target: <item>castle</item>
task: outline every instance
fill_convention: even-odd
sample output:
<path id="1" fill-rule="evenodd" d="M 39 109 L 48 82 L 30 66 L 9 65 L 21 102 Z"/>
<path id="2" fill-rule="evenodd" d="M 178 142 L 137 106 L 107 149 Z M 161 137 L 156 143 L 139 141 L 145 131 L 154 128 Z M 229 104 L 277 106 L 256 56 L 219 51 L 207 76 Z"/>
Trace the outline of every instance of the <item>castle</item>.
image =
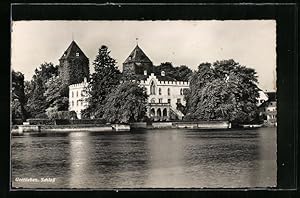
<path id="1" fill-rule="evenodd" d="M 140 86 L 145 87 L 148 97 L 147 112 L 147 116 L 156 121 L 160 121 L 174 119 L 182 119 L 184 116 L 181 111 L 177 110 L 177 105 L 180 104 L 185 105 L 186 102 L 184 98 L 184 89 L 189 89 L 189 82 L 179 81 L 170 77 L 163 71 L 162 71 L 160 75 L 153 75 L 154 67 L 152 62 L 138 45 L 135 47 L 123 64 L 123 74 L 128 75 L 128 74 L 133 75 L 138 78 L 140 82 Z M 88 59 L 80 49 L 76 43 L 73 41 L 60 60 L 60 64 L 59 71 L 65 81 L 69 83 L 69 111 L 75 111 L 79 120 L 81 117 L 81 111 L 85 109 L 88 105 L 85 100 L 87 96 L 84 91 L 88 84 L 89 76 Z"/>

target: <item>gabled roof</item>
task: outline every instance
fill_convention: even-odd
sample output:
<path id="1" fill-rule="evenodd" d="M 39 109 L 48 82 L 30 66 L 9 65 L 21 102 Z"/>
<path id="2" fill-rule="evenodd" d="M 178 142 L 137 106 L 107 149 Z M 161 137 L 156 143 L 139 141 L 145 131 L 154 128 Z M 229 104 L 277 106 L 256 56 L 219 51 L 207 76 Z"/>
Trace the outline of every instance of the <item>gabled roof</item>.
<path id="1" fill-rule="evenodd" d="M 138 45 L 137 45 L 126 60 L 125 61 L 124 63 L 141 62 L 139 63 L 152 63 L 152 62 L 142 50 Z"/>
<path id="2" fill-rule="evenodd" d="M 67 49 L 62 56 L 61 59 L 65 59 L 71 57 L 75 57 L 77 52 L 79 52 L 79 53 L 82 58 L 82 56 L 86 58 L 87 58 L 86 56 L 74 40 L 73 40 Z"/>
<path id="3" fill-rule="evenodd" d="M 266 93 L 268 97 L 268 101 L 276 101 L 276 92 L 266 92 Z"/>

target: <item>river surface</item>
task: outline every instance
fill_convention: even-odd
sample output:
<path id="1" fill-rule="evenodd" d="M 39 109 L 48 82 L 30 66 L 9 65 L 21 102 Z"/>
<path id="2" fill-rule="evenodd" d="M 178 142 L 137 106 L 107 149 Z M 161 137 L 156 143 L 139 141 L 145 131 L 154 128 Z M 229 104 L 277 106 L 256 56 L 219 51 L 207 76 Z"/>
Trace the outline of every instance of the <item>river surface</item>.
<path id="1" fill-rule="evenodd" d="M 276 158 L 276 128 L 262 128 L 253 130 L 207 131 L 188 130 L 184 129 L 144 130 L 140 130 L 129 132 L 88 132 L 54 133 L 13 137 L 11 141 L 12 159 L 11 164 L 12 170 L 11 174 L 12 188 L 95 188 L 99 189 L 108 188 L 200 188 L 204 187 L 213 188 L 269 187 L 276 186 L 276 175 L 277 171 Z"/>

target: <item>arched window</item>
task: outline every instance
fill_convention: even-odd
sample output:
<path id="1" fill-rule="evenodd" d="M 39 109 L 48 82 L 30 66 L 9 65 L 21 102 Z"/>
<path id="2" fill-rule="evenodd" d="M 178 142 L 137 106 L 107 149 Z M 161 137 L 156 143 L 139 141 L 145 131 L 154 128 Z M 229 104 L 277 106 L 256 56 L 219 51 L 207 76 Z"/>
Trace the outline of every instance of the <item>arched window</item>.
<path id="1" fill-rule="evenodd" d="M 156 87 L 153 81 L 152 80 L 150 87 L 150 95 L 155 95 L 155 91 Z"/>
<path id="2" fill-rule="evenodd" d="M 167 115 L 167 109 L 165 107 L 163 110 L 163 116 L 166 117 Z"/>
<path id="3" fill-rule="evenodd" d="M 168 95 L 170 95 L 170 88 L 168 88 L 167 93 L 168 91 Z"/>
<path id="4" fill-rule="evenodd" d="M 155 99 L 153 97 L 150 102 L 153 103 L 155 103 Z"/>
<path id="5" fill-rule="evenodd" d="M 161 95 L 161 88 L 159 88 L 159 95 Z"/>
<path id="6" fill-rule="evenodd" d="M 78 98 L 78 92 L 77 90 L 76 95 Z"/>
<path id="7" fill-rule="evenodd" d="M 155 111 L 153 107 L 150 112 L 150 116 L 152 117 L 155 116 Z"/>
<path id="8" fill-rule="evenodd" d="M 161 110 L 159 107 L 157 111 L 157 116 L 160 117 L 161 117 L 161 113 L 162 115 Z"/>
<path id="9" fill-rule="evenodd" d="M 72 97 L 74 97 L 74 92 L 72 90 Z"/>
<path id="10" fill-rule="evenodd" d="M 72 108 L 74 105 L 74 101 L 72 101 Z"/>
<path id="11" fill-rule="evenodd" d="M 183 89 L 181 87 L 180 91 L 180 95 L 183 95 Z"/>

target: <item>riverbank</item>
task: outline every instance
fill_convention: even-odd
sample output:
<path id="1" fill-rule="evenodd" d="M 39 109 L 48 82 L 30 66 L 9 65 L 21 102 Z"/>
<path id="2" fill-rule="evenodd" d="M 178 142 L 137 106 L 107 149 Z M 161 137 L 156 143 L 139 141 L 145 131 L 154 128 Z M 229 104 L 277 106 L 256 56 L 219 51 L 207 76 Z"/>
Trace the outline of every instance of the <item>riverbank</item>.
<path id="1" fill-rule="evenodd" d="M 54 133 L 61 132 L 103 132 L 108 131 L 106 132 L 113 131 L 129 131 L 132 129 L 171 129 L 169 128 L 176 129 L 206 129 L 204 130 L 231 129 L 231 124 L 227 121 L 210 121 L 188 122 L 173 122 L 153 122 L 151 123 L 141 122 L 126 124 L 91 124 L 69 125 L 29 125 L 27 124 L 23 125 L 19 125 L 13 126 L 12 133 L 14 135 L 20 135 L 24 133 L 47 133 L 56 132 Z"/>

